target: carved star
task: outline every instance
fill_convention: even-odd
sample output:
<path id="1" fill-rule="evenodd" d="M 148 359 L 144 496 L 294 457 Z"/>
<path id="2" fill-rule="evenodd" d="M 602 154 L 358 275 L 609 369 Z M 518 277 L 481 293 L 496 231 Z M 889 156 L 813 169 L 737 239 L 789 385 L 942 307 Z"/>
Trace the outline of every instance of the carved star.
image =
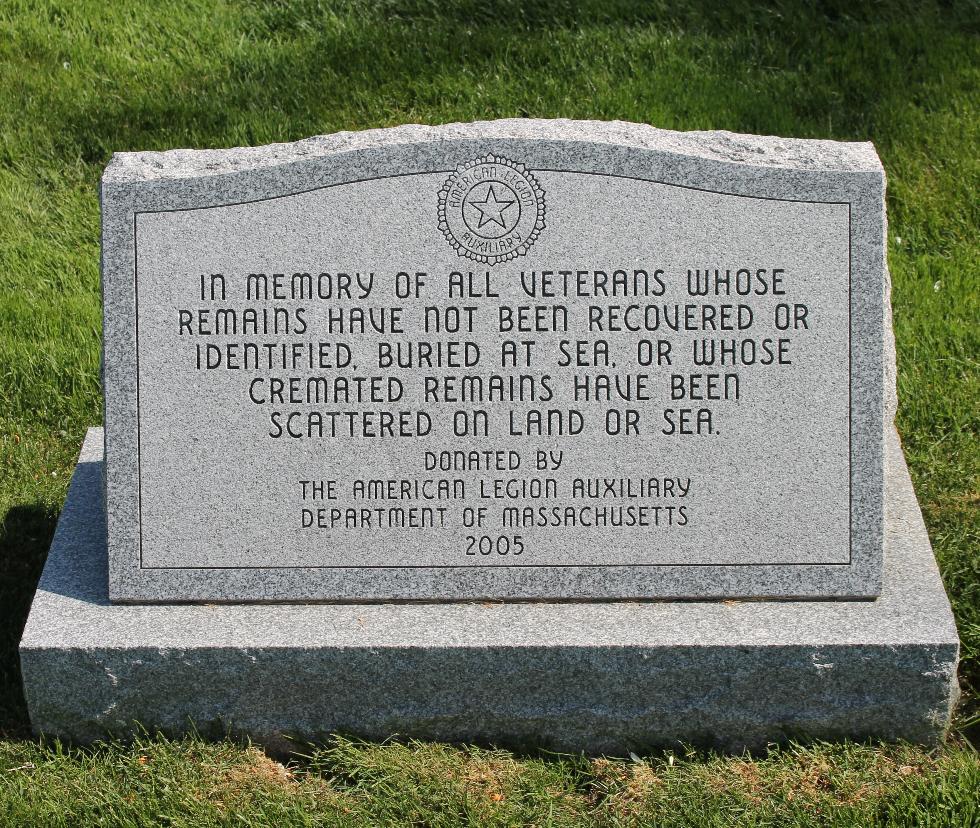
<path id="1" fill-rule="evenodd" d="M 478 225 L 478 230 L 490 222 L 498 224 L 501 228 L 506 229 L 502 213 L 516 202 L 512 200 L 498 200 L 492 184 L 490 185 L 486 197 L 482 202 L 470 201 L 470 205 L 480 212 L 480 219 Z"/>

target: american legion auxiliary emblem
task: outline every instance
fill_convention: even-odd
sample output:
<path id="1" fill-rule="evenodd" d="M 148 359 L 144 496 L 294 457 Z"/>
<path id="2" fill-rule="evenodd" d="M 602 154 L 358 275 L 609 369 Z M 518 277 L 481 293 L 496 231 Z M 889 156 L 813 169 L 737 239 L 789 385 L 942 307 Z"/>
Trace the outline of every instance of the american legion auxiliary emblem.
<path id="1" fill-rule="evenodd" d="M 524 166 L 501 156 L 489 154 L 457 167 L 440 189 L 438 201 L 439 228 L 460 256 L 492 265 L 525 255 L 545 226 L 545 205 L 544 192 L 536 178 Z"/>

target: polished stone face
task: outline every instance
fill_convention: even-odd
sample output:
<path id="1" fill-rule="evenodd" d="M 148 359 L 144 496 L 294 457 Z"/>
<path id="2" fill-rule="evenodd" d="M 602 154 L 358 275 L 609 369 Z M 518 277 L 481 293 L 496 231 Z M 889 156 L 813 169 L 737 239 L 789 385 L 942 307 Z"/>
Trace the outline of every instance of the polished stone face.
<path id="1" fill-rule="evenodd" d="M 499 122 L 436 128 L 407 127 L 256 149 L 117 155 L 103 179 L 107 464 L 111 596 L 123 600 L 205 600 L 870 596 L 878 592 L 882 557 L 882 441 L 893 392 L 883 247 L 883 174 L 871 146 L 715 134 L 676 134 L 636 125 L 562 122 Z"/>

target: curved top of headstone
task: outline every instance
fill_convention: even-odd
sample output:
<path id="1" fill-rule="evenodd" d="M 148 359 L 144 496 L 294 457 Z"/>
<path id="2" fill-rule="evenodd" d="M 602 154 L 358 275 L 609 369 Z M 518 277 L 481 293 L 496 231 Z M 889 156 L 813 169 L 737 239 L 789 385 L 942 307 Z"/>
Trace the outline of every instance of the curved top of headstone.
<path id="1" fill-rule="evenodd" d="M 317 136 L 295 142 L 212 150 L 179 149 L 162 152 L 148 151 L 115 153 L 103 177 L 104 183 L 200 177 L 275 166 L 354 151 L 404 145 L 472 139 L 546 140 L 616 145 L 628 148 L 655 151 L 713 161 L 782 169 L 824 171 L 883 171 L 880 161 L 871 142 L 847 142 L 748 135 L 724 131 L 677 132 L 631 122 L 554 119 L 504 119 L 486 122 L 456 123 L 434 126 L 418 124 Z"/>

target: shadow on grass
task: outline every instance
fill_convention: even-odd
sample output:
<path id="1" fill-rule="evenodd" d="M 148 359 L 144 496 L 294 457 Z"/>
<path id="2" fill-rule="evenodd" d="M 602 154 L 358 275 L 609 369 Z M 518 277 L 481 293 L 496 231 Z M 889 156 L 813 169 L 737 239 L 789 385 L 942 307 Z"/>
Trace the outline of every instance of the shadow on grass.
<path id="1" fill-rule="evenodd" d="M 22 505 L 11 508 L 4 517 L 0 533 L 0 737 L 23 737 L 31 732 L 23 693 L 18 646 L 57 521 L 57 513 L 38 505 Z"/>
<path id="2" fill-rule="evenodd" d="M 617 2 L 526 3 L 515 0 L 490 5 L 472 0 L 441 4 L 424 0 L 324 4 L 318 1 L 250 7 L 226 32 L 250 47 L 223 53 L 220 42 L 210 56 L 206 42 L 184 68 L 159 60 L 138 78 L 107 70 L 101 95 L 71 95 L 47 107 L 44 114 L 61 154 L 102 166 L 113 151 L 266 143 L 330 131 L 405 122 L 526 116 L 619 118 L 652 122 L 670 128 L 715 127 L 770 134 L 887 141 L 897 111 L 944 67 L 929 42 L 962 37 L 971 30 L 960 4 L 897 3 L 874 6 L 873 14 L 849 2 L 716 3 L 703 0 L 684 4 Z M 589 95 L 542 94 L 540 78 L 558 78 Z M 621 28 L 630 45 L 617 45 L 608 33 Z M 677 61 L 698 66 L 695 83 Z M 649 32 L 675 36 L 667 48 Z M 336 15 L 346 20 L 342 27 L 331 22 Z"/>
<path id="3" fill-rule="evenodd" d="M 328 13 L 377 22 L 408 21 L 421 24 L 450 23 L 461 26 L 501 25 L 520 31 L 536 31 L 599 25 L 629 26 L 659 24 L 714 35 L 726 35 L 738 30 L 768 26 L 796 29 L 814 20 L 857 23 L 875 23 L 955 12 L 958 6 L 969 6 L 952 0 L 933 2 L 918 0 L 892 0 L 888 3 L 856 4 L 851 0 L 821 0 L 814 2 L 779 0 L 763 4 L 747 0 L 719 3 L 715 0 L 688 0 L 682 3 L 665 0 L 497 0 L 493 4 L 482 0 L 336 0 L 326 3 L 321 0 L 292 0 L 291 2 L 259 5 L 255 11 L 271 33 L 284 34 L 302 27 L 311 19 Z"/>

